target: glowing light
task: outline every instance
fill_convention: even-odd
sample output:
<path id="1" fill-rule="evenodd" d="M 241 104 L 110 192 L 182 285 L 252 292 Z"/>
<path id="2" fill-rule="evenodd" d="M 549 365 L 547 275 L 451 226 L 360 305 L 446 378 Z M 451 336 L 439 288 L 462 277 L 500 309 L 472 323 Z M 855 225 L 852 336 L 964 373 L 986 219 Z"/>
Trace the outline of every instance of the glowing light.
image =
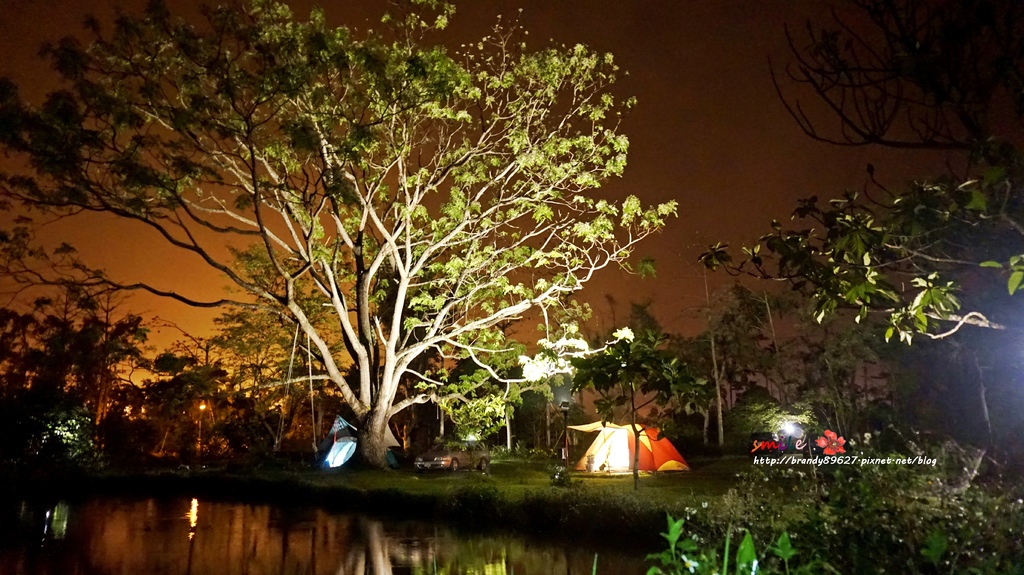
<path id="1" fill-rule="evenodd" d="M 202 411 L 206 409 L 206 405 L 205 402 L 204 402 L 200 404 L 199 409 Z"/>
<path id="2" fill-rule="evenodd" d="M 802 429 L 796 424 L 792 422 L 785 422 L 782 427 L 782 431 L 785 436 L 791 437 L 799 439 L 799 438 L 803 437 L 804 433 Z"/>

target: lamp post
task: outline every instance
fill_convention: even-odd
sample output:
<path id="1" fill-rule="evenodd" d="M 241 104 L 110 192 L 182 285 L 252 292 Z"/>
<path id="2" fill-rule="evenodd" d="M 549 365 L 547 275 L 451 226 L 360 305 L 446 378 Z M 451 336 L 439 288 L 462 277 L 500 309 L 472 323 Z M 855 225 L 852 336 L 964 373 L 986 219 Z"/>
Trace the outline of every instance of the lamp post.
<path id="1" fill-rule="evenodd" d="M 564 447 L 564 464 L 567 474 L 569 469 L 569 440 L 567 432 L 568 427 L 567 423 L 570 406 L 570 402 L 567 400 L 560 402 L 559 407 L 563 414 L 564 427 L 563 432 L 565 444 Z"/>
<path id="2" fill-rule="evenodd" d="M 198 436 L 197 451 L 198 459 L 201 464 L 202 452 L 202 433 L 203 415 L 207 406 L 203 400 L 199 407 L 200 412 L 199 416 L 198 431 Z"/>

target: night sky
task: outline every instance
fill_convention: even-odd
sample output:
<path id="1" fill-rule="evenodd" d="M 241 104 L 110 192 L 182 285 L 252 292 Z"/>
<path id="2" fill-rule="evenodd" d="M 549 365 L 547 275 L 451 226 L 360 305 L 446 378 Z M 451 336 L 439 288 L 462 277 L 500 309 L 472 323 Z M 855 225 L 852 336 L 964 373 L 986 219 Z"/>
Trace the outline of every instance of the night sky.
<path id="1" fill-rule="evenodd" d="M 694 311 L 704 298 L 695 258 L 703 246 L 720 241 L 738 245 L 765 233 L 772 218 L 787 220 L 797 198 L 817 195 L 832 198 L 848 188 L 861 188 L 866 180 L 865 165 L 872 162 L 880 179 L 891 185 L 937 173 L 939 157 L 875 148 L 842 148 L 814 141 L 803 134 L 779 101 L 770 79 L 769 58 L 779 67 L 791 61 L 785 39 L 786 24 L 798 34 L 808 18 L 827 23 L 832 3 L 812 0 L 587 0 L 565 1 L 543 0 L 493 1 L 463 2 L 443 39 L 453 47 L 486 34 L 500 13 L 506 21 L 519 15 L 535 49 L 552 40 L 569 45 L 583 43 L 598 51 L 611 52 L 627 75 L 618 82 L 619 92 L 638 97 L 638 105 L 625 120 L 623 131 L 632 141 L 625 177 L 607 184 L 602 192 L 618 198 L 632 192 L 648 204 L 677 198 L 681 217 L 639 249 L 638 255 L 657 259 L 657 279 L 642 279 L 609 270 L 584 290 L 582 299 L 590 301 L 606 327 L 613 323 L 607 298 L 615 299 L 620 324 L 630 301 L 654 300 L 653 312 L 672 331 L 695 330 Z M 101 216 L 48 226 L 48 240 L 70 239 L 93 265 L 106 268 L 115 278 L 127 281 L 142 278 L 195 297 L 217 297 L 224 283 L 216 274 L 162 246 L 151 232 Z M 144 0 L 0 0 L 0 73 L 17 81 L 26 97 L 37 101 L 53 84 L 54 75 L 36 55 L 42 42 L 80 31 L 87 12 L 108 20 L 115 5 L 137 13 Z M 133 310 L 166 318 L 201 336 L 208 330 L 212 313 L 138 294 L 132 298 Z M 384 9 L 384 2 L 321 1 L 331 23 L 361 26 L 375 23 Z M 172 10 L 195 16 L 199 2 L 171 1 Z M 315 3 L 303 0 L 288 2 L 303 18 Z M 722 273 L 712 276 L 713 284 L 724 285 L 734 280 Z M 175 335 L 156 336 L 157 344 Z"/>

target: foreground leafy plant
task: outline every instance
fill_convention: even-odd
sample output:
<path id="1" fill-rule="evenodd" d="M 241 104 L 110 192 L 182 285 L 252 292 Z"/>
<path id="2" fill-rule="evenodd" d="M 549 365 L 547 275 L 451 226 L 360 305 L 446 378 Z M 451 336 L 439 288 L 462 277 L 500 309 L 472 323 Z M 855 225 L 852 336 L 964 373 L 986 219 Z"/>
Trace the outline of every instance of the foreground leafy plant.
<path id="1" fill-rule="evenodd" d="M 734 557 L 729 556 L 733 529 L 731 525 L 727 532 L 721 555 L 716 548 L 702 549 L 692 535 L 682 540 L 685 518 L 675 519 L 668 514 L 668 531 L 662 535 L 668 543 L 668 548 L 662 552 L 648 555 L 648 560 L 660 563 L 649 568 L 646 575 L 666 575 L 697 574 L 726 575 L 730 573 L 737 575 L 748 575 L 782 573 L 789 575 L 804 573 L 839 573 L 830 564 L 819 561 L 811 561 L 799 567 L 791 566 L 790 562 L 798 552 L 792 545 L 788 533 L 783 532 L 774 545 L 768 547 L 766 554 L 759 559 L 751 533 L 746 529 Z M 729 571 L 731 557 L 733 570 Z"/>
<path id="2" fill-rule="evenodd" d="M 1014 486 L 962 486 L 956 477 L 964 471 L 959 459 L 927 451 L 939 460 L 937 466 L 898 465 L 840 466 L 815 469 L 811 475 L 796 469 L 753 469 L 735 489 L 704 509 L 686 509 L 686 516 L 695 541 L 727 541 L 738 525 L 748 532 L 755 542 L 777 541 L 759 559 L 759 573 L 835 572 L 842 573 L 1014 573 L 1017 565 L 1024 565 L 1024 547 L 1018 535 L 1024 524 L 1024 499 Z M 879 451 L 870 453 L 874 457 L 887 454 Z M 700 556 L 695 552 L 687 552 L 688 557 Z"/>

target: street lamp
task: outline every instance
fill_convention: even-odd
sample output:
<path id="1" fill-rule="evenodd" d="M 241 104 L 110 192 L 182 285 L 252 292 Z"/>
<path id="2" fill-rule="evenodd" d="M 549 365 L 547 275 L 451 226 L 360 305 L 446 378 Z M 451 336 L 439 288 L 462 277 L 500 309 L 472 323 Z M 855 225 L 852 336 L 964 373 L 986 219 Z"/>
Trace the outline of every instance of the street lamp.
<path id="1" fill-rule="evenodd" d="M 792 422 L 785 422 L 782 426 L 782 430 L 784 434 L 788 437 L 792 437 L 798 439 L 803 437 L 803 431 L 796 423 Z"/>
<path id="2" fill-rule="evenodd" d="M 564 454 L 564 464 L 567 474 L 569 467 L 569 440 L 567 431 L 568 427 L 567 423 L 570 406 L 570 402 L 568 400 L 564 400 L 558 405 L 563 414 L 564 427 L 563 434 L 565 439 Z"/>
<path id="3" fill-rule="evenodd" d="M 200 411 L 198 427 L 198 437 L 197 452 L 199 461 L 201 462 L 202 452 L 202 430 L 203 416 L 206 406 L 205 402 L 201 402 L 199 409 Z"/>

